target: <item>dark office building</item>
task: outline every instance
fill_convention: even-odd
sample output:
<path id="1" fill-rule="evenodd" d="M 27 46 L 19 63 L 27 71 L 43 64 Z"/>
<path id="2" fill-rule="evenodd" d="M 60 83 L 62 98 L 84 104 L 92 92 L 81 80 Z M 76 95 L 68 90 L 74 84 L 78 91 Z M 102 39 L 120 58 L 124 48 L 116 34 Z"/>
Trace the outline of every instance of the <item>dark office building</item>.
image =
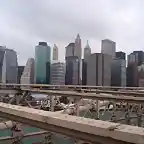
<path id="1" fill-rule="evenodd" d="M 121 59 L 125 60 L 126 58 L 126 54 L 124 52 L 120 51 L 118 52 L 116 52 L 116 57 L 117 59 Z"/>
<path id="2" fill-rule="evenodd" d="M 46 62 L 46 84 L 50 84 L 50 75 L 51 67 L 51 63 L 50 62 Z"/>
<path id="3" fill-rule="evenodd" d="M 134 52 L 129 55 L 128 56 L 128 65 L 134 62 L 139 66 L 140 65 L 144 62 L 144 52 L 142 51 L 132 51 Z"/>
<path id="4" fill-rule="evenodd" d="M 136 61 L 138 65 L 141 65 L 143 63 L 144 59 L 144 52 L 142 51 L 133 51 L 133 53 L 134 53 L 136 57 Z"/>
<path id="5" fill-rule="evenodd" d="M 87 63 L 83 58 L 82 60 L 82 85 L 86 85 L 87 83 Z"/>
<path id="6" fill-rule="evenodd" d="M 24 67 L 25 66 L 18 66 L 18 72 L 17 79 L 17 83 L 20 84 L 21 77 L 23 73 Z"/>
<path id="7" fill-rule="evenodd" d="M 111 71 L 111 86 L 120 86 L 125 87 L 126 85 L 126 61 L 123 59 L 114 59 L 112 60 Z"/>
<path id="8" fill-rule="evenodd" d="M 126 75 L 127 81 L 127 86 L 130 87 L 137 87 L 138 85 L 138 70 L 137 63 L 132 63 L 128 65 L 127 68 L 127 77 Z"/>
<path id="9" fill-rule="evenodd" d="M 80 66 L 79 67 L 80 63 L 77 56 L 68 56 L 70 57 L 66 57 L 66 69 L 65 80 L 65 84 L 68 85 L 79 85 L 80 83 L 80 74 L 79 76 L 80 72 L 80 68 L 79 70 Z"/>

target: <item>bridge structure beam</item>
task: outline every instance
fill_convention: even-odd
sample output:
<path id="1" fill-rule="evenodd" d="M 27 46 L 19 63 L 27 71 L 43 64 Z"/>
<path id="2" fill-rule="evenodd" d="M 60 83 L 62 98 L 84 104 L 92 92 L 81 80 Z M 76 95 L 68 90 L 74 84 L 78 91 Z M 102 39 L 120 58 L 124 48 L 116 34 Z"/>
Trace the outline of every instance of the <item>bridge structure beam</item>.
<path id="1" fill-rule="evenodd" d="M 97 95 L 97 93 L 83 93 L 82 91 L 82 93 L 71 91 L 65 91 L 49 90 L 43 90 L 27 89 L 22 89 L 20 90 L 14 90 L 15 92 L 15 94 L 20 92 L 21 90 L 21 94 L 23 92 L 27 92 L 27 91 L 32 93 L 36 93 L 47 94 L 55 96 L 57 95 L 58 96 L 77 97 L 81 98 L 92 99 L 107 100 L 120 101 L 132 103 L 144 103 L 144 99 L 143 97 L 144 93 L 137 93 L 135 92 L 136 93 L 127 92 L 127 93 L 128 94 L 124 96 L 122 91 L 121 95 L 117 95 L 120 93 L 113 91 L 109 91 L 108 94 L 103 94 L 106 92 L 104 91 L 100 93 L 100 91 Z M 5 90 L 0 89 L 0 93 L 3 93 L 4 90 L 6 92 L 8 90 Z M 124 95 L 125 94 L 126 94 L 126 91 L 125 93 L 124 91 Z M 126 96 L 128 95 L 129 95 L 130 96 Z"/>
<path id="2" fill-rule="evenodd" d="M 121 94 L 121 96 L 109 94 L 104 94 L 88 93 L 81 93 L 69 91 L 63 91 L 47 90 L 33 90 L 23 89 L 23 91 L 30 91 L 32 93 L 38 93 L 45 94 L 61 96 L 72 97 L 89 99 L 98 100 L 96 99 L 101 100 L 107 100 L 118 101 L 118 102 L 120 101 L 132 103 L 139 103 L 143 104 L 144 102 L 144 98 L 142 97 L 126 96 L 122 96 Z"/>
<path id="3" fill-rule="evenodd" d="M 82 85 L 55 85 L 39 84 L 6 84 L 0 83 L 0 87 L 3 88 L 10 87 L 8 88 L 13 88 L 17 89 L 21 87 L 27 87 L 31 88 L 35 87 L 36 88 L 41 88 L 39 87 L 44 88 L 48 88 L 53 89 L 58 88 L 56 89 L 60 88 L 58 89 L 64 88 L 68 88 L 66 89 L 71 88 L 75 88 L 86 89 L 84 88 L 91 89 L 104 89 L 102 90 L 106 89 L 104 90 L 108 89 L 112 89 L 117 90 L 121 89 L 130 90 L 144 90 L 144 87 L 124 87 L 108 86 L 98 86 Z"/>
<path id="4" fill-rule="evenodd" d="M 144 128 L 139 127 L 131 126 L 115 123 L 105 122 L 103 121 L 84 118 L 79 117 L 75 116 L 71 116 L 63 114 L 59 114 L 54 112 L 49 112 L 20 106 L 2 103 L 0 103 L 0 116 L 5 118 L 23 123 L 37 127 L 38 127 L 45 130 L 63 134 L 74 138 L 89 142 L 95 143 L 99 143 L 103 144 L 107 143 L 116 144 L 123 144 L 124 142 L 128 144 L 132 143 L 135 144 L 143 144 L 144 140 L 144 132 L 143 134 Z"/>
<path id="5" fill-rule="evenodd" d="M 137 96 L 143 96 L 144 94 L 144 88 L 142 87 L 112 87 L 102 86 L 91 86 L 75 85 L 52 85 L 36 84 L 0 84 L 0 89 L 1 89 L 0 93 L 10 93 L 10 94 L 14 93 L 21 92 L 22 89 L 26 89 L 26 88 L 30 90 L 60 90 L 58 91 L 62 90 L 63 91 L 68 90 L 75 91 L 79 90 L 85 92 L 91 92 L 99 94 L 100 93 L 114 94 L 118 95 L 122 95 Z"/>

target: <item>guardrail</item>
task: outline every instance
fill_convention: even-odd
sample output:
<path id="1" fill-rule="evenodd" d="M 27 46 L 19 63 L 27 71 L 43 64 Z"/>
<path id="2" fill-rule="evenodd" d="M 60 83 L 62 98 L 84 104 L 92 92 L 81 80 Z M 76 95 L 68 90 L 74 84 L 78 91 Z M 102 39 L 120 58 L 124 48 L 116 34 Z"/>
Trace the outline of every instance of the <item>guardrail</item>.
<path id="1" fill-rule="evenodd" d="M 54 132 L 59 133 L 78 139 L 94 143 L 98 142 L 99 143 L 104 144 L 108 143 L 121 144 L 125 143 L 130 144 L 130 143 L 137 144 L 143 144 L 144 140 L 144 128 L 115 123 L 107 122 L 85 118 L 84 118 L 62 114 L 58 114 L 58 113 L 39 110 L 37 110 L 30 108 L 18 106 L 10 105 L 11 104 L 0 103 L 0 115 L 5 118 L 16 121 L 20 122 L 37 127 L 38 127 L 42 129 Z"/>
<path id="2" fill-rule="evenodd" d="M 0 86 L 8 86 L 6 87 L 10 86 L 17 87 L 23 86 L 38 87 L 53 88 L 80 88 L 84 89 L 82 88 L 89 89 L 125 89 L 129 90 L 127 89 L 132 90 L 144 90 L 144 87 L 122 87 L 108 86 L 97 86 L 83 85 L 55 85 L 41 84 L 11 84 L 13 83 L 9 84 L 6 84 L 0 83 Z"/>

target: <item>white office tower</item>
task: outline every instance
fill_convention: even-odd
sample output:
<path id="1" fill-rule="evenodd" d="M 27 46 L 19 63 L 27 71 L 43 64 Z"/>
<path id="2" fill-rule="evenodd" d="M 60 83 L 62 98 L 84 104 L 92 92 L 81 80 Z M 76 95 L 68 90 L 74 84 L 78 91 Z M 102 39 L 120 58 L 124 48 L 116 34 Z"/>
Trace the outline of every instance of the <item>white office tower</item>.
<path id="1" fill-rule="evenodd" d="M 4 51 L 4 55 L 2 69 L 2 83 L 17 83 L 17 78 L 18 68 L 17 55 L 15 51 L 10 49 L 6 49 L 5 47 Z"/>
<path id="2" fill-rule="evenodd" d="M 29 58 L 27 61 L 26 65 L 24 69 L 23 73 L 21 77 L 21 84 L 33 84 L 34 82 L 34 59 L 33 58 Z"/>
<path id="3" fill-rule="evenodd" d="M 103 41 L 102 39 L 101 48 L 101 53 L 110 55 L 111 56 L 113 57 L 111 58 L 115 58 L 116 48 L 116 43 L 115 42 L 108 39 L 104 39 Z"/>
<path id="4" fill-rule="evenodd" d="M 53 61 L 51 65 L 51 84 L 54 85 L 65 85 L 65 64 L 61 62 L 57 61 Z"/>
<path id="5" fill-rule="evenodd" d="M 84 59 L 87 59 L 88 57 L 91 53 L 91 49 L 89 45 L 88 40 L 87 43 L 84 49 Z"/>
<path id="6" fill-rule="evenodd" d="M 58 60 L 58 46 L 57 48 L 56 44 L 54 44 L 53 51 L 53 60 Z"/>

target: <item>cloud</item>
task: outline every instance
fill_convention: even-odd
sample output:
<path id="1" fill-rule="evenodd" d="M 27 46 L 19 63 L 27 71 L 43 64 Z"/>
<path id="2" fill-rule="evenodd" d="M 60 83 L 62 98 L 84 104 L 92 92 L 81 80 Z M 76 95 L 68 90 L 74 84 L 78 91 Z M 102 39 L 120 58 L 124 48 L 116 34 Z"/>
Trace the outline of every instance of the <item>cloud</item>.
<path id="1" fill-rule="evenodd" d="M 0 44 L 8 46 L 10 48 L 14 48 L 18 52 L 19 62 L 20 64 L 24 64 L 28 57 L 34 57 L 34 48 L 36 44 L 40 41 L 47 41 L 52 47 L 55 42 L 59 46 L 60 52 L 59 56 L 61 60 L 64 60 L 65 49 L 64 48 L 69 42 L 73 41 L 77 33 L 80 33 L 84 48 L 87 38 L 89 41 L 93 52 L 99 52 L 101 39 L 109 38 L 117 42 L 117 50 L 122 50 L 129 53 L 135 49 L 139 50 L 144 48 L 143 36 L 144 28 L 143 29 L 144 21 L 143 11 L 144 7 L 143 4 L 144 4 L 143 0 L 122 0 L 118 1 L 114 0 L 55 0 L 15 0 L 11 1 L 7 0 L 1 0 L 0 3 Z"/>

